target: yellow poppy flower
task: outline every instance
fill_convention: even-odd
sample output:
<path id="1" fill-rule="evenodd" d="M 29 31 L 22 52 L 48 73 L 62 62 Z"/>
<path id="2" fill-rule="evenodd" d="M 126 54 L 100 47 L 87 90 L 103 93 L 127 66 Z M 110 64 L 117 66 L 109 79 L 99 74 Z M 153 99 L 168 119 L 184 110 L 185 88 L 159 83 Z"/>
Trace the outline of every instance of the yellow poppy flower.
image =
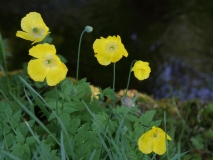
<path id="1" fill-rule="evenodd" d="M 120 60 L 122 57 L 123 56 L 127 57 L 128 55 L 128 54 L 123 44 L 122 44 L 120 36 L 108 36 L 106 39 L 102 37 L 100 39 L 96 39 L 94 43 L 93 42 L 93 47 L 95 54 L 95 56 L 100 64 L 105 66 L 110 64 L 111 62 L 114 63 Z"/>
<path id="2" fill-rule="evenodd" d="M 49 32 L 48 33 L 49 29 L 44 22 L 40 14 L 36 12 L 31 12 L 25 16 L 21 21 L 21 27 L 23 31 L 17 31 L 16 36 L 27 40 L 34 41 L 32 44 L 42 41 L 46 36 Z"/>
<path id="3" fill-rule="evenodd" d="M 149 63 L 148 62 L 144 62 L 140 60 L 136 61 L 132 69 L 130 70 L 135 72 L 134 73 L 135 77 L 139 80 L 143 80 L 148 78 L 150 74 L 151 70 L 149 66 Z"/>
<path id="4" fill-rule="evenodd" d="M 165 132 L 160 128 L 153 126 L 151 130 L 148 131 L 141 136 L 138 141 L 138 145 L 139 149 L 142 153 L 147 154 L 151 153 L 152 151 L 159 155 L 161 155 L 165 153 L 166 151 L 166 147 Z M 167 134 L 167 139 L 170 140 L 172 140 L 170 136 L 168 135 Z"/>
<path id="5" fill-rule="evenodd" d="M 30 55 L 36 58 L 37 59 L 30 60 L 28 64 L 27 70 L 29 75 L 34 81 L 43 82 L 46 77 L 47 84 L 50 86 L 53 86 L 57 84 L 65 78 L 68 70 L 65 64 L 61 62 L 59 58 L 56 54 L 56 50 L 54 45 L 50 45 L 50 44 L 45 43 L 43 44 L 39 44 L 33 47 L 29 50 L 29 55 Z"/>

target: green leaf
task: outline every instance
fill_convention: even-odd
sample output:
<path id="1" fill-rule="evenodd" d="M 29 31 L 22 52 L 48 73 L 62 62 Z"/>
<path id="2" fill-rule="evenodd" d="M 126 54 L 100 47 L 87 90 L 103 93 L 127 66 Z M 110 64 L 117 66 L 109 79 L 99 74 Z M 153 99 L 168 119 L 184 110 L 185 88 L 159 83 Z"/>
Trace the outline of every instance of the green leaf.
<path id="1" fill-rule="evenodd" d="M 87 123 L 83 124 L 83 125 L 79 127 L 78 132 L 78 134 L 86 134 L 84 133 L 90 129 L 90 128 L 88 123 Z"/>
<path id="2" fill-rule="evenodd" d="M 26 153 L 29 155 L 30 155 L 30 148 L 27 144 L 23 144 L 23 149 L 25 152 Z"/>
<path id="3" fill-rule="evenodd" d="M 95 118 L 94 119 L 94 124 L 93 122 L 92 127 L 95 132 L 99 132 L 99 133 L 103 131 L 104 131 L 106 123 L 108 119 L 108 115 L 107 114 L 103 112 L 104 113 L 94 114 L 93 114 Z"/>
<path id="4" fill-rule="evenodd" d="M 71 120 L 71 122 L 69 124 L 67 128 L 67 130 L 70 134 L 75 135 L 77 133 L 78 129 L 79 125 L 80 127 L 81 121 L 80 119 L 76 117 L 75 119 Z"/>
<path id="5" fill-rule="evenodd" d="M 87 83 L 85 78 L 77 82 L 75 88 L 77 92 L 76 95 L 74 95 L 73 94 L 72 99 L 77 100 L 80 98 L 84 98 L 85 96 L 89 96 L 90 99 L 91 95 L 91 90 L 89 84 L 90 83 Z"/>
<path id="6" fill-rule="evenodd" d="M 18 124 L 20 120 L 21 114 L 21 109 L 19 110 L 14 114 L 13 115 L 11 118 L 11 123 L 12 127 L 14 127 L 15 128 Z"/>
<path id="7" fill-rule="evenodd" d="M 51 99 L 47 98 L 49 99 L 46 99 L 46 101 L 49 107 L 50 106 L 55 112 L 56 108 L 56 99 L 54 99 L 50 98 Z M 58 105 L 58 109 L 61 109 L 62 108 L 62 104 L 59 100 L 57 104 Z"/>
<path id="8" fill-rule="evenodd" d="M 101 107 L 101 102 L 95 98 L 93 98 L 93 100 L 89 103 L 87 104 L 91 111 L 91 112 L 95 113 L 107 110 L 106 107 Z"/>
<path id="9" fill-rule="evenodd" d="M 136 116 L 131 114 L 127 114 L 125 118 L 131 122 L 137 122 L 138 121 L 138 117 L 136 117 Z"/>
<path id="10" fill-rule="evenodd" d="M 56 119 L 56 117 L 54 113 L 51 113 L 49 117 L 48 116 L 48 121 L 50 121 Z M 59 109 L 58 112 L 59 115 L 63 112 Z"/>
<path id="11" fill-rule="evenodd" d="M 156 110 L 151 110 L 147 111 L 144 115 L 143 113 L 139 119 L 140 123 L 145 126 L 150 126 L 151 128 L 150 124 L 153 119 L 154 116 L 156 112 Z"/>
<path id="12" fill-rule="evenodd" d="M 4 138 L 4 143 L 7 149 L 8 148 L 13 144 L 14 144 L 15 140 L 15 136 L 11 133 L 7 134 Z"/>
<path id="13" fill-rule="evenodd" d="M 63 105 L 63 112 L 70 113 L 74 113 L 72 112 L 78 111 L 78 109 L 73 107 L 75 105 L 70 103 L 75 103 L 73 102 L 65 102 Z"/>
<path id="14" fill-rule="evenodd" d="M 1 112 L 5 114 L 5 118 L 6 116 L 8 120 L 9 119 L 12 117 L 12 110 L 9 104 L 9 103 L 1 101 L 0 102 L 0 114 Z"/>
<path id="15" fill-rule="evenodd" d="M 65 127 L 67 127 L 71 119 L 70 120 L 70 115 L 67 113 L 61 113 L 59 116 L 59 117 L 63 123 Z"/>
<path id="16" fill-rule="evenodd" d="M 18 156 L 19 158 L 23 156 L 24 152 L 23 147 L 20 143 L 16 143 L 11 147 L 12 151 L 11 153 L 15 156 Z"/>
<path id="17" fill-rule="evenodd" d="M 157 121 L 152 121 L 150 124 L 150 126 L 156 126 L 156 127 L 160 126 L 160 125 L 162 121 L 163 120 L 155 120 Z"/>
<path id="18" fill-rule="evenodd" d="M 203 138 L 199 135 L 198 135 L 195 137 L 190 138 L 190 140 L 193 144 L 197 150 L 199 150 L 204 149 Z"/>
<path id="19" fill-rule="evenodd" d="M 61 92 L 62 91 L 65 95 L 70 96 L 71 95 L 73 88 L 73 82 L 71 80 L 67 79 L 66 79 L 64 80 L 60 83 Z"/>
<path id="20" fill-rule="evenodd" d="M 134 125 L 134 132 L 133 136 L 135 141 L 137 141 L 144 132 L 145 132 L 144 127 L 141 127 L 143 126 L 139 123 L 137 121 Z"/>
<path id="21" fill-rule="evenodd" d="M 25 122 L 19 122 L 19 126 L 16 127 L 16 130 L 23 134 L 23 136 L 27 136 L 26 135 L 29 131 L 28 127 Z M 29 120 L 31 121 L 27 121 L 28 125 L 31 127 L 34 125 L 35 121 L 33 120 Z"/>
<path id="22" fill-rule="evenodd" d="M 66 107 L 74 109 L 72 110 L 74 111 L 76 111 L 74 110 L 79 111 L 85 110 L 84 104 L 81 102 L 77 101 L 73 101 L 69 103 L 64 104 L 66 105 Z"/>
<path id="23" fill-rule="evenodd" d="M 27 137 L 26 140 L 26 144 L 29 145 L 34 144 L 36 141 L 34 137 L 32 135 L 31 137 Z"/>
<path id="24" fill-rule="evenodd" d="M 3 124 L 4 132 L 3 130 L 4 134 L 9 134 L 7 133 L 11 132 L 11 126 L 8 125 L 4 123 Z"/>
<path id="25" fill-rule="evenodd" d="M 109 120 L 108 125 L 110 130 L 114 132 L 117 130 L 118 126 L 117 122 L 113 121 L 114 120 Z"/>
<path id="26" fill-rule="evenodd" d="M 103 96 L 107 96 L 105 97 L 112 99 L 116 99 L 116 96 L 114 90 L 109 88 L 109 87 L 105 89 L 104 89 L 102 93 L 105 95 Z"/>
<path id="27" fill-rule="evenodd" d="M 23 135 L 18 131 L 16 133 L 16 141 L 21 144 L 25 141 L 25 139 Z"/>
<path id="28" fill-rule="evenodd" d="M 126 107 L 122 105 L 122 106 L 114 108 L 113 109 L 113 113 L 117 114 L 122 115 L 122 116 L 126 114 L 129 109 L 129 108 Z"/>
<path id="29" fill-rule="evenodd" d="M 56 98 L 56 91 L 54 87 L 52 90 L 45 92 L 43 96 L 46 97 L 54 99 Z"/>
<path id="30" fill-rule="evenodd" d="M 57 54 L 57 55 L 63 63 L 67 63 L 67 59 L 62 55 L 61 54 Z"/>

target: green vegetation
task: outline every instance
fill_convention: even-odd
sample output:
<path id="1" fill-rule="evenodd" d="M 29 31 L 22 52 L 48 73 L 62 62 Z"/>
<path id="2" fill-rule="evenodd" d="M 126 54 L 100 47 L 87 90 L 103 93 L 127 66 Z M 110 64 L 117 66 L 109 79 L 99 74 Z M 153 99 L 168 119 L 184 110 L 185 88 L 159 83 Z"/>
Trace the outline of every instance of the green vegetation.
<path id="1" fill-rule="evenodd" d="M 212 122 L 212 104 L 200 104 L 199 101 L 185 102 L 180 102 L 175 99 L 155 100 L 147 95 L 138 92 L 134 90 L 134 94 L 126 95 L 132 100 L 129 106 L 121 101 L 123 94 L 115 93 L 113 89 L 109 88 L 98 88 L 99 94 L 94 94 L 90 84 L 85 78 L 77 81 L 72 78 L 66 78 L 54 87 L 47 86 L 46 82 L 35 82 L 30 79 L 25 64 L 22 71 L 7 72 L 6 61 L 6 45 L 0 36 L 0 63 L 1 67 L 0 88 L 0 154 L 0 159 L 4 159 L 23 160 L 27 159 L 56 160 L 64 160 L 68 159 L 79 160 L 92 160 L 109 159 L 114 160 L 141 159 L 145 160 L 158 159 L 170 159 L 168 160 L 182 159 L 186 160 L 193 159 L 203 159 L 202 156 L 208 159 L 213 156 L 211 152 L 213 147 L 211 142 L 213 137 Z M 147 155 L 142 153 L 138 148 L 138 140 L 141 135 L 152 128 L 152 126 L 161 127 L 165 132 L 171 136 L 172 141 L 167 142 L 167 150 L 165 154 L 161 156 L 152 153 Z M 61 61 L 64 61 L 60 55 Z M 133 105 L 134 103 L 134 107 L 128 107 Z"/>

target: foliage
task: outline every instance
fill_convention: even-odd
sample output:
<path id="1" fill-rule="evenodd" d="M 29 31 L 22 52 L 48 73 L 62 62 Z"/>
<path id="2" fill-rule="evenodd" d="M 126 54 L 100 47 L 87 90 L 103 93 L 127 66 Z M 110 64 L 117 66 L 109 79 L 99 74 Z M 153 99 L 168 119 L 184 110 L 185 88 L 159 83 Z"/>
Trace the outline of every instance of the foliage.
<path id="1" fill-rule="evenodd" d="M 71 81 L 66 79 L 57 87 L 47 91 L 47 89 L 40 94 L 36 91 L 29 87 L 29 85 L 25 80 L 20 77 L 20 81 L 22 81 L 25 93 L 22 97 L 18 97 L 13 93 L 11 92 L 10 96 L 1 97 L 1 101 L 0 105 L 1 109 L 0 116 L 1 120 L 0 125 L 1 129 L 2 155 L 2 159 L 8 157 L 8 154 L 16 157 L 20 159 L 29 159 L 33 157 L 41 159 L 61 159 L 62 155 L 61 144 L 63 144 L 63 153 L 65 157 L 76 159 L 89 159 L 93 156 L 93 159 L 103 159 L 106 155 L 111 159 L 115 159 L 119 158 L 124 159 L 135 158 L 142 155 L 137 148 L 137 139 L 142 133 L 153 125 L 151 122 L 156 111 L 149 111 L 140 117 L 137 116 L 137 108 L 130 109 L 124 106 L 116 106 L 116 107 L 94 98 L 91 103 L 90 99 L 91 93 L 89 84 L 84 78 L 75 84 Z M 114 93 L 109 91 L 111 89 L 106 89 L 100 94 L 104 97 L 115 97 Z M 37 118 L 33 113 L 35 108 L 39 108 L 43 114 Z M 42 112 L 42 107 L 45 107 L 47 113 Z M 56 105 L 58 108 L 58 114 L 56 114 Z M 58 93 L 57 102 L 56 99 L 56 94 Z M 43 116 L 44 120 L 40 121 Z"/>
<path id="2" fill-rule="evenodd" d="M 76 160 L 87 159 L 93 160 L 108 159 L 114 160 L 119 159 L 179 159 L 187 153 L 188 149 L 180 149 L 182 137 L 184 138 L 187 126 L 186 123 L 181 123 L 182 129 L 180 129 L 181 133 L 178 140 L 172 143 L 166 142 L 167 146 L 166 153 L 161 157 L 152 153 L 148 155 L 142 153 L 138 148 L 138 141 L 139 137 L 154 126 L 158 127 L 162 125 L 167 134 L 167 127 L 171 131 L 170 138 L 175 139 L 176 133 L 175 126 L 167 120 L 165 112 L 158 116 L 154 116 L 162 112 L 152 108 L 147 109 L 146 111 L 141 108 L 140 104 L 137 100 L 137 98 L 144 102 L 147 100 L 141 100 L 145 97 L 137 93 L 132 99 L 133 107 L 128 107 L 121 103 L 121 99 L 110 87 L 103 89 L 100 88 L 100 92 L 97 96 L 93 96 L 89 82 L 84 78 L 80 80 L 73 81 L 67 78 L 62 81 L 54 87 L 48 86 L 45 81 L 41 83 L 32 81 L 28 78 L 26 66 L 24 66 L 23 71 L 10 75 L 6 68 L 4 68 L 6 73 L 0 79 L 1 84 L 5 84 L 0 89 L 0 145 L 0 159 L 39 159 L 44 160 L 49 159 L 54 160 L 63 159 L 61 160 L 70 159 Z M 201 149 L 205 146 L 203 137 L 191 137 L 190 141 L 197 149 Z M 210 113 L 210 108 L 205 112 Z M 211 137 L 211 133 L 205 135 Z"/>
<path id="3" fill-rule="evenodd" d="M 12 76 L 19 77 L 19 83 L 23 83 L 19 90 L 25 90 L 19 96 L 12 92 L 2 95 L 0 105 L 1 108 L 0 113 L 1 123 L 0 121 L 1 133 L 1 159 L 5 159 L 9 158 L 14 159 L 62 159 L 63 156 L 67 159 L 138 159 L 138 157 L 147 157 L 138 150 L 137 143 L 139 137 L 153 126 L 160 126 L 162 119 L 155 119 L 156 110 L 150 110 L 141 115 L 138 114 L 139 106 L 137 105 L 133 108 L 129 108 L 119 103 L 114 104 L 115 93 L 109 88 L 100 91 L 99 99 L 95 98 L 91 99 L 91 91 L 88 83 L 85 78 L 75 83 L 68 78 L 63 81 L 56 88 L 36 87 L 34 89 L 21 77 L 27 73 L 19 73 L 20 77 L 16 74 Z M 175 145 L 171 146 L 169 144 L 168 153 L 170 157 L 174 156 Z M 112 101 L 105 100 L 110 97 Z M 36 86 L 32 82 L 31 86 Z M 56 105 L 58 110 L 56 115 Z"/>

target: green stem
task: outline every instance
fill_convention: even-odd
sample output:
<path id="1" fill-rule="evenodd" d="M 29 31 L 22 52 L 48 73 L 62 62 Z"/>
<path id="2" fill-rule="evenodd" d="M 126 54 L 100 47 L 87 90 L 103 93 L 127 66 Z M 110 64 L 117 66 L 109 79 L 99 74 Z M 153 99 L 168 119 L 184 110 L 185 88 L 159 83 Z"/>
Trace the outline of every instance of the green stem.
<path id="1" fill-rule="evenodd" d="M 104 130 L 104 141 L 106 136 L 106 131 L 108 123 L 112 115 L 112 113 L 115 103 L 115 99 L 113 99 L 113 105 L 111 106 L 110 104 L 109 116 L 105 125 Z M 113 72 L 113 90 L 115 90 L 115 69 L 116 63 L 114 63 Z M 99 158 L 102 152 L 103 145 L 102 145 L 100 151 L 100 153 Z"/>
<path id="2" fill-rule="evenodd" d="M 164 123 L 165 137 L 166 149 L 167 159 L 170 159 L 168 153 L 168 145 L 167 134 L 166 121 L 166 113 L 164 110 Z"/>
<path id="3" fill-rule="evenodd" d="M 56 93 L 55 91 L 56 95 L 56 115 L 59 116 L 58 113 L 58 93 L 57 86 L 55 86 Z M 57 120 L 56 123 L 56 136 L 59 136 L 59 128 Z"/>
<path id="4" fill-rule="evenodd" d="M 6 55 L 4 47 L 3 40 L 1 34 L 0 35 L 0 57 L 2 53 L 3 65 L 3 66 L 6 77 L 7 82 L 8 90 L 11 91 L 11 87 L 9 78 L 7 66 L 6 59 Z"/>
<path id="5" fill-rule="evenodd" d="M 81 34 L 79 42 L 78 51 L 77 65 L 76 77 L 76 81 L 78 81 L 78 77 L 79 67 L 79 63 L 80 53 L 80 49 L 82 37 L 83 35 L 86 30 L 86 28 Z"/>
<path id="6" fill-rule="evenodd" d="M 114 63 L 113 74 L 113 89 L 115 92 L 115 69 L 116 63 Z"/>
<path id="7" fill-rule="evenodd" d="M 130 81 L 131 71 L 133 64 L 138 60 L 134 60 L 131 64 L 129 73 L 127 85 L 124 97 L 126 97 L 126 96 L 128 89 Z"/>

